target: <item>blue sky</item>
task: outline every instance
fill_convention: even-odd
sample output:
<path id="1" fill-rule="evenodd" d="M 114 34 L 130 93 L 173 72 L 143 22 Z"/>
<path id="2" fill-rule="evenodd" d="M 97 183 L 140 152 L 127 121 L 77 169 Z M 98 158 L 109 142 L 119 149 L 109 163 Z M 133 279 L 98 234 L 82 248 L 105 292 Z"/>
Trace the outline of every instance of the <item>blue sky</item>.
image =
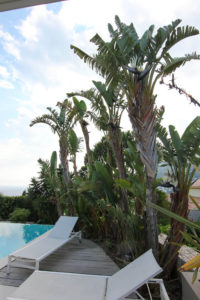
<path id="1" fill-rule="evenodd" d="M 154 0 L 150 1 L 146 0 L 141 1 L 137 0 L 71 0 L 58 3 L 0 13 L 0 99 L 1 103 L 0 116 L 0 186 L 27 186 L 32 176 L 37 176 L 38 169 L 37 158 L 49 159 L 52 151 L 58 150 L 57 139 L 46 125 L 37 125 L 32 128 L 28 127 L 32 119 L 45 113 L 47 106 L 55 107 L 56 103 L 65 99 L 66 93 L 92 87 L 91 81 L 97 78 L 96 74 L 75 55 L 70 48 L 71 43 L 90 53 L 95 53 L 95 47 L 88 41 L 97 31 L 103 38 L 108 39 L 107 26 L 108 22 L 114 24 L 114 15 L 119 15 L 122 21 L 128 23 L 133 22 L 140 35 L 153 23 L 157 27 L 169 24 L 173 20 L 179 18 L 183 20 L 182 24 L 193 25 L 200 29 L 199 11 L 200 7 L 199 0 L 170 0 L 163 5 L 164 1 Z M 166 109 L 164 125 L 174 124 L 181 133 L 199 112 L 199 108 L 190 105 L 185 97 L 179 95 L 163 86 L 158 86 L 156 91 L 158 95 L 157 100 L 158 106 L 164 104 Z M 199 79 L 200 75 L 200 61 L 188 63 L 176 73 L 176 81 L 196 98 L 200 99 Z M 174 55 L 179 56 L 196 51 L 200 54 L 200 37 L 195 37 L 183 42 L 174 49 Z M 91 128 L 92 142 L 98 141 L 98 134 Z M 127 119 L 124 123 L 124 128 L 131 128 Z M 81 163 L 83 154 L 79 154 L 79 162 Z"/>

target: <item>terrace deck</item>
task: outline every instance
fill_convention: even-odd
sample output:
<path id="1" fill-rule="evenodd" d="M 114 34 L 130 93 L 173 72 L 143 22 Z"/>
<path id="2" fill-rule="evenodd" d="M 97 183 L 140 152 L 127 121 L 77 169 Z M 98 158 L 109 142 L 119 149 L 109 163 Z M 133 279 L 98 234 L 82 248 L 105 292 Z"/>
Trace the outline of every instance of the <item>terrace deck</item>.
<path id="1" fill-rule="evenodd" d="M 62 247 L 46 258 L 40 263 L 40 270 L 59 272 L 83 273 L 86 274 L 107 275 L 111 275 L 118 271 L 119 267 L 112 261 L 98 245 L 93 242 L 89 240 L 83 239 L 81 244 L 77 239 L 73 239 L 73 240 L 66 244 Z M 32 270 L 20 268 L 12 267 L 10 274 L 6 274 L 6 266 L 0 270 L 0 285 L 3 285 L 17 287 L 20 285 L 32 274 Z"/>

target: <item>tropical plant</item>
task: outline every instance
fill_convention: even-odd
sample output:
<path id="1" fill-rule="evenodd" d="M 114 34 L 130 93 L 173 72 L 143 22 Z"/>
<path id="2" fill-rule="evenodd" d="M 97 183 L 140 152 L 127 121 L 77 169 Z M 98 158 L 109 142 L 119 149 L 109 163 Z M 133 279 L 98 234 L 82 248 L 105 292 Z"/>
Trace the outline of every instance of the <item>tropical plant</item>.
<path id="1" fill-rule="evenodd" d="M 169 25 L 159 28 L 153 37 L 154 25 L 151 25 L 147 31 L 139 38 L 133 24 L 127 25 L 121 22 L 117 15 L 115 21 L 117 27 L 115 30 L 109 23 L 108 27 L 111 38 L 111 42 L 105 42 L 97 33 L 91 40 L 97 47 L 97 54 L 91 56 L 75 46 L 71 46 L 75 53 L 106 79 L 106 85 L 111 87 L 116 86 L 121 89 L 126 96 L 128 101 L 128 105 L 129 117 L 134 131 L 137 144 L 140 152 L 141 158 L 145 166 L 146 178 L 146 205 L 148 237 L 148 247 L 153 248 L 154 255 L 158 258 L 158 237 L 156 211 L 148 205 L 150 201 L 155 203 L 155 198 L 153 186 L 155 180 L 157 165 L 156 139 L 155 122 L 156 114 L 154 89 L 158 80 L 164 76 L 168 75 L 179 67 L 183 65 L 188 61 L 200 58 L 196 53 L 186 55 L 181 57 L 175 58 L 169 52 L 174 45 L 186 38 L 199 34 L 199 32 L 196 28 L 188 26 L 180 27 L 181 20 L 177 19 Z"/>
<path id="2" fill-rule="evenodd" d="M 188 200 L 189 190 L 193 180 L 195 172 L 195 168 L 193 166 L 200 166 L 200 117 L 196 117 L 188 126 L 181 137 L 179 135 L 174 126 L 170 125 L 169 128 L 170 138 L 165 128 L 160 125 L 157 126 L 158 136 L 163 145 L 163 155 L 164 161 L 170 166 L 170 174 L 171 180 L 170 185 L 173 186 L 173 191 L 171 194 L 171 212 L 175 213 L 184 218 L 187 218 L 188 212 Z M 170 231 L 162 260 L 162 264 L 167 264 L 168 273 L 172 272 L 176 262 L 179 246 L 176 244 L 181 244 L 183 239 L 182 231 L 184 233 L 184 225 L 172 217 Z"/>
<path id="3" fill-rule="evenodd" d="M 120 179 L 115 181 L 122 187 L 126 188 L 130 193 L 131 203 L 134 208 L 135 213 L 140 216 L 144 217 L 145 207 L 145 196 L 146 190 L 145 181 L 144 166 L 142 162 L 141 161 L 139 153 L 136 147 L 136 144 L 132 136 L 132 140 L 131 141 L 129 134 L 124 135 L 126 134 L 124 132 L 123 136 L 126 137 L 126 142 L 127 146 L 124 151 L 125 161 L 127 171 L 128 175 L 126 179 Z"/>
<path id="4" fill-rule="evenodd" d="M 70 178 L 69 165 L 68 161 L 69 151 L 69 130 L 71 129 L 73 117 L 70 113 L 71 111 L 72 105 L 70 101 L 68 101 L 64 106 L 60 108 L 60 112 L 59 114 L 56 110 L 49 107 L 47 109 L 49 112 L 49 114 L 45 114 L 40 117 L 36 117 L 31 123 L 30 126 L 41 123 L 48 125 L 52 129 L 53 133 L 57 134 L 59 138 L 60 158 L 61 163 L 64 177 L 64 180 L 67 188 L 69 191 Z M 71 204 L 71 200 L 68 192 L 68 199 L 69 207 Z"/>
<path id="5" fill-rule="evenodd" d="M 124 179 L 126 178 L 126 171 L 124 163 L 123 151 L 122 142 L 122 133 L 120 127 L 121 119 L 123 112 L 126 108 L 126 104 L 123 98 L 123 96 L 118 89 L 108 88 L 101 82 L 92 81 L 94 84 L 97 90 L 91 89 L 87 91 L 83 91 L 80 93 L 69 94 L 72 95 L 81 96 L 85 98 L 90 101 L 91 107 L 91 111 L 88 111 L 87 113 L 95 124 L 97 128 L 105 132 L 108 137 L 108 140 L 112 149 L 118 170 L 119 174 L 119 178 Z M 126 189 L 121 188 L 121 196 L 119 205 L 125 213 L 128 213 L 129 211 L 128 197 Z"/>
<path id="6" fill-rule="evenodd" d="M 77 136 L 74 130 L 71 128 L 69 131 L 69 153 L 70 153 L 73 164 L 74 170 L 74 175 L 77 176 L 78 176 L 77 167 L 77 163 L 76 159 L 77 151 L 78 153 L 81 149 L 80 144 L 81 146 L 82 139 L 77 137 Z"/>
<path id="7" fill-rule="evenodd" d="M 181 232 L 186 242 L 195 247 L 195 250 L 200 251 L 200 239 L 197 233 L 200 232 L 200 226 L 194 222 L 182 217 L 177 214 L 174 213 L 167 209 L 152 203 L 149 204 L 154 207 L 156 209 L 161 213 L 169 217 L 174 219 L 183 224 L 193 232 L 191 233 Z M 200 253 L 193 258 L 188 261 L 179 268 L 179 271 L 186 271 L 191 270 L 195 268 L 193 275 L 192 281 L 193 283 L 196 279 L 198 274 L 198 270 L 200 266 Z M 179 247 L 183 246 L 181 245 L 183 244 L 178 244 Z M 200 207 L 197 208 L 200 209 Z"/>
<path id="8" fill-rule="evenodd" d="M 51 156 L 50 161 L 46 161 L 39 159 L 38 162 L 40 166 L 39 178 L 37 179 L 33 178 L 30 185 L 28 189 L 28 194 L 27 192 L 28 198 L 32 198 L 34 208 L 38 211 L 39 219 L 44 217 L 40 213 L 40 211 L 44 213 L 45 208 L 46 210 L 46 214 L 52 214 L 52 216 L 48 222 L 48 223 L 52 223 L 52 220 L 56 219 L 56 217 L 63 215 L 64 210 L 66 210 L 67 206 L 67 195 L 68 195 L 64 181 L 62 169 L 57 166 L 57 154 L 55 150 Z M 53 213 L 52 210 L 57 211 Z"/>
<path id="9" fill-rule="evenodd" d="M 111 167 L 116 169 L 116 163 L 115 161 L 113 152 L 106 136 L 103 136 L 100 141 L 95 144 L 92 151 L 92 156 L 94 160 L 95 161 L 99 161 L 105 164 L 108 163 Z M 85 164 L 87 163 L 87 159 L 85 157 Z"/>
<path id="10" fill-rule="evenodd" d="M 92 158 L 90 146 L 89 132 L 87 126 L 89 125 L 87 121 L 86 120 L 88 117 L 87 111 L 87 107 L 86 103 L 82 100 L 79 101 L 76 97 L 73 97 L 73 101 L 74 105 L 73 107 L 72 114 L 74 114 L 74 121 L 75 125 L 77 122 L 80 124 L 82 132 L 84 137 L 87 155 L 88 165 L 91 166 L 92 164 Z M 71 97 L 77 94 L 75 93 L 67 93 L 67 97 Z M 66 100 L 62 103 L 64 104 Z"/>
<path id="11" fill-rule="evenodd" d="M 31 213 L 29 209 L 21 208 L 15 208 L 15 209 L 9 216 L 9 221 L 14 222 L 19 222 L 24 223 L 28 221 L 28 217 L 29 217 Z"/>

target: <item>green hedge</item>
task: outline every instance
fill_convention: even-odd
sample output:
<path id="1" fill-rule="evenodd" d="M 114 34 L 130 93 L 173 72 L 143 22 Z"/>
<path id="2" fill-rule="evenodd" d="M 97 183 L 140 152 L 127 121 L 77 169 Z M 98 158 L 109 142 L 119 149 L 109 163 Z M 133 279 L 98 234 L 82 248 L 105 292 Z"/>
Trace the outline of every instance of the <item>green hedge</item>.
<path id="1" fill-rule="evenodd" d="M 9 216 L 9 221 L 15 222 L 26 223 L 28 221 L 28 217 L 29 217 L 31 212 L 30 211 L 29 209 L 21 208 L 15 208 L 15 209 Z"/>
<path id="2" fill-rule="evenodd" d="M 17 208 L 27 209 L 32 212 L 33 212 L 33 214 L 31 213 L 32 217 L 28 220 L 33 221 L 35 221 L 30 219 L 32 219 L 38 218 L 36 217 L 36 213 L 34 213 L 34 211 L 32 203 L 29 198 L 25 195 L 26 196 L 6 196 L 0 195 L 0 218 L 3 220 L 7 220 L 9 219 L 9 215 Z"/>
<path id="3" fill-rule="evenodd" d="M 45 198 L 40 197 L 36 197 L 32 198 L 27 195 L 19 196 L 4 196 L 0 194 L 0 220 L 10 220 L 11 213 L 12 214 L 15 210 L 16 209 L 25 209 L 31 212 L 28 216 L 27 214 L 26 220 L 23 222 L 28 222 L 28 221 L 37 223 L 48 224 L 54 224 L 58 217 L 55 206 L 55 204 L 45 197 Z M 19 221 L 18 222 L 22 222 L 23 221 Z M 17 222 L 17 221 L 16 219 L 15 222 Z"/>

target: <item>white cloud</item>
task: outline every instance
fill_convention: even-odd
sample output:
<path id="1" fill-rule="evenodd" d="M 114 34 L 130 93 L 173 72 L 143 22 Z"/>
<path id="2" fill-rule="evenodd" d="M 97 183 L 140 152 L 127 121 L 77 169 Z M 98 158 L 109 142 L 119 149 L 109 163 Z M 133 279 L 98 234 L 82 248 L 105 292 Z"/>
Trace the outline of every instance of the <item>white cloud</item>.
<path id="1" fill-rule="evenodd" d="M 1 88 L 10 89 L 14 89 L 14 87 L 12 83 L 6 80 L 0 80 L 0 86 Z"/>
<path id="2" fill-rule="evenodd" d="M 9 72 L 8 72 L 6 67 L 0 65 L 0 76 L 1 76 L 6 79 L 8 79 L 10 75 Z"/>
<path id="3" fill-rule="evenodd" d="M 16 224 L 6 223 L 1 222 L 0 231 L 0 237 L 1 237 L 20 238 L 22 239 L 23 237 L 23 225 L 19 224 L 16 227 Z M 19 230 L 19 227 L 21 227 L 21 230 Z M 3 240 L 2 242 L 4 242 Z"/>

